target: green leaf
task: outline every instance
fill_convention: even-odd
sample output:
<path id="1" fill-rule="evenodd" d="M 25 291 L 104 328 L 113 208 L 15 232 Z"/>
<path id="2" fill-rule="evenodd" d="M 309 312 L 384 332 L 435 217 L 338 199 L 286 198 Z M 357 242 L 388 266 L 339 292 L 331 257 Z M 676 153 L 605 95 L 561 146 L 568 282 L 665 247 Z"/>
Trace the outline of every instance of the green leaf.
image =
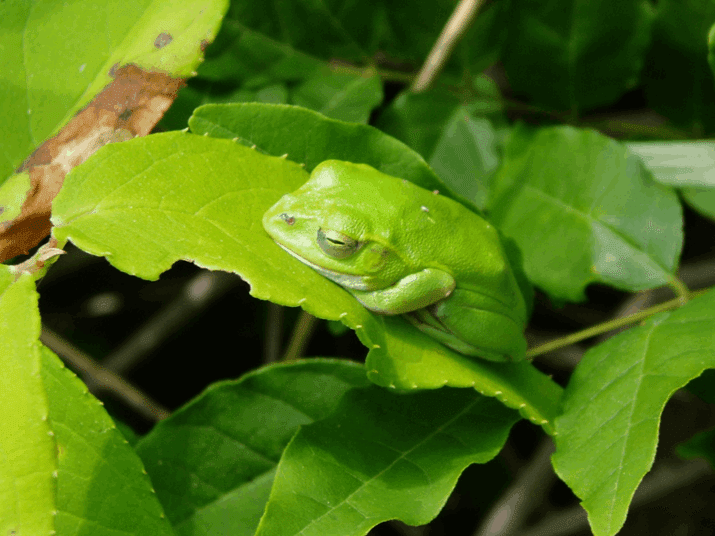
<path id="1" fill-rule="evenodd" d="M 295 82 L 310 76 L 324 67 L 325 63 L 314 57 L 303 53 L 284 43 L 275 40 L 260 32 L 249 29 L 233 18 L 230 12 L 226 17 L 215 41 L 206 53 L 206 60 L 198 68 L 199 78 L 206 81 L 219 82 L 230 85 L 241 83 L 248 89 L 255 89 L 278 82 Z"/>
<path id="2" fill-rule="evenodd" d="M 110 415 L 118 429 L 121 433 L 123 437 L 127 440 L 128 444 L 133 447 L 138 441 L 140 437 L 134 430 L 132 427 L 112 415 Z"/>
<path id="3" fill-rule="evenodd" d="M 218 526 L 222 533 L 237 536 L 254 534 L 267 500 L 281 453 L 299 427 L 326 417 L 334 410 L 342 396 L 354 388 L 368 385 L 362 366 L 346 361 L 316 359 L 268 367 L 251 373 L 238 380 L 214 384 L 198 397 L 156 426 L 136 447 L 143 460 L 169 517 L 178 534 L 193 535 L 214 535 Z"/>
<path id="4" fill-rule="evenodd" d="M 12 284 L 7 269 L 2 268 L 3 287 L 0 298 L 0 364 L 4 371 L 0 385 L 0 398 L 3 402 L 0 423 L 0 529 L 3 534 L 60 534 L 68 536 L 76 534 L 115 535 L 118 530 L 137 535 L 168 535 L 172 533 L 138 458 L 104 410 L 83 384 L 48 350 L 38 344 L 40 325 L 34 279 L 25 275 Z"/>
<path id="5" fill-rule="evenodd" d="M 514 413 L 494 402 L 469 391 L 445 389 L 409 394 L 395 394 L 372 387 L 349 392 L 331 417 L 302 428 L 288 446 L 279 464 L 273 489 L 257 534 L 261 536 L 295 534 L 329 536 L 363 535 L 376 524 L 391 519 L 399 519 L 410 525 L 421 525 L 433 519 L 444 505 L 460 474 L 470 464 L 488 462 L 500 451 L 516 418 Z"/>
<path id="6" fill-rule="evenodd" d="M 219 138 L 237 138 L 244 144 L 257 147 L 266 152 L 277 156 L 287 154 L 289 159 L 305 165 L 307 170 L 311 170 L 319 163 L 329 159 L 335 159 L 358 163 L 366 163 L 387 174 L 406 179 L 426 189 L 437 190 L 450 197 L 456 198 L 427 164 L 422 157 L 397 140 L 370 126 L 333 120 L 307 109 L 292 106 L 248 103 L 224 105 L 207 105 L 197 109 L 189 122 L 192 132 Z M 309 133 L 309 135 L 295 135 L 298 133 Z"/>
<path id="7" fill-rule="evenodd" d="M 200 62 L 202 43 L 210 40 L 217 30 L 227 6 L 226 0 L 129 0 L 118 3 L 98 4 L 92 0 L 76 0 L 69 2 L 0 2 L 0 50 L 18 52 L 11 54 L 0 54 L 0 100 L 3 104 L 2 125 L 3 150 L 0 159 L 0 177 L 6 177 L 40 143 L 54 133 L 111 81 L 112 67 L 132 63 L 146 70 L 160 70 L 176 77 L 188 77 Z M 161 46 L 156 46 L 161 37 Z"/>
<path id="8" fill-rule="evenodd" d="M 228 23 L 239 25 L 261 33 L 294 49 L 327 60 L 337 57 L 347 61 L 363 61 L 379 53 L 392 59 L 411 59 L 417 64 L 423 61 L 454 8 L 454 1 L 422 1 L 417 4 L 394 1 L 370 0 L 359 2 L 314 2 L 310 0 L 296 0 L 282 3 L 246 2 L 233 3 L 227 17 Z"/>
<path id="9" fill-rule="evenodd" d="M 190 99 L 182 92 L 172 110 L 180 106 L 183 112 L 181 123 L 174 120 L 173 125 L 182 128 L 195 107 L 201 104 L 256 101 L 270 103 L 291 103 L 310 108 L 336 119 L 366 123 L 373 109 L 383 101 L 382 84 L 379 78 L 366 69 L 362 75 L 354 72 L 343 72 L 332 67 L 328 63 L 302 53 L 283 43 L 278 42 L 258 32 L 250 30 L 236 21 L 227 20 L 216 40 L 208 52 L 207 59 L 198 70 L 200 78 L 191 84 L 192 94 Z M 282 93 L 279 97 L 274 88 L 282 88 Z M 189 109 L 191 102 L 195 105 Z"/>
<path id="10" fill-rule="evenodd" d="M 594 281 L 633 291 L 665 285 L 671 281 L 682 245 L 682 210 L 677 197 L 671 189 L 654 182 L 637 157 L 629 153 L 626 147 L 594 131 L 552 126 L 530 133 L 523 128 L 516 130 L 506 152 L 501 170 L 495 178 L 489 216 L 506 236 L 515 240 L 524 254 L 524 268 L 530 280 L 554 298 L 576 301 L 583 299 L 585 286 Z"/>
<path id="11" fill-rule="evenodd" d="M 477 94 L 465 104 L 456 96 L 446 90 L 437 89 L 420 93 L 406 92 L 400 95 L 380 117 L 378 125 L 385 132 L 396 137 L 424 156 L 430 165 L 451 188 L 465 198 L 472 200 L 479 208 L 484 208 L 488 197 L 489 182 L 499 163 L 497 148 L 498 137 L 493 124 L 502 125 L 505 121 L 501 112 L 500 94 L 494 84 L 482 76 L 475 80 Z"/>
<path id="12" fill-rule="evenodd" d="M 29 173 L 25 172 L 10 175 L 0 188 L 0 222 L 10 222 L 20 215 L 23 204 L 26 198 L 32 189 Z"/>
<path id="13" fill-rule="evenodd" d="M 450 350 L 425 334 L 417 330 L 400 317 L 371 315 L 378 326 L 367 325 L 365 330 L 356 332 L 364 344 L 370 348 L 366 363 L 369 378 L 378 385 L 402 390 L 419 389 L 435 389 L 445 386 L 477 389 L 484 396 L 495 397 L 508 407 L 518 410 L 522 416 L 543 427 L 548 434 L 554 433 L 553 421 L 560 412 L 562 390 L 558 385 L 528 362 L 499 363 L 478 359 L 472 359 Z"/>
<path id="14" fill-rule="evenodd" d="M 57 444 L 57 497 L 56 532 L 64 536 L 78 535 L 113 536 L 120 533 L 141 536 L 157 536 L 173 534 L 140 460 L 97 399 L 89 393 L 86 386 L 49 350 L 43 347 L 41 376 L 49 402 L 49 421 Z"/>
<path id="15" fill-rule="evenodd" d="M 378 76 L 364 77 L 348 74 L 341 74 L 326 72 L 320 75 L 310 78 L 297 87 L 292 95 L 291 102 L 296 105 L 312 109 L 334 119 L 350 122 L 361 123 L 367 123 L 372 110 L 382 102 L 383 98 L 381 81 Z"/>
<path id="16" fill-rule="evenodd" d="M 262 214 L 284 194 L 296 190 L 308 177 L 299 166 L 285 159 L 270 157 L 229 141 L 182 133 L 167 133 L 103 147 L 87 163 L 70 173 L 54 204 L 54 234 L 59 241 L 69 239 L 85 251 L 106 257 L 118 269 L 152 280 L 179 258 L 209 268 L 236 272 L 251 284 L 251 295 L 287 306 L 300 306 L 317 317 L 341 321 L 355 330 L 369 350 L 368 369 L 372 381 L 405 389 L 436 388 L 445 385 L 473 387 L 490 396 L 497 397 L 549 431 L 558 412 L 560 388 L 528 363 L 511 365 L 472 361 L 442 346 L 401 319 L 370 314 L 351 294 L 278 248 L 261 226 Z M 369 141 L 392 139 L 364 126 L 341 123 L 328 120 L 337 138 L 344 129 L 359 146 L 368 144 L 354 133 L 358 128 Z"/>
<path id="17" fill-rule="evenodd" d="M 649 105 L 675 123 L 688 127 L 698 135 L 705 130 L 711 131 L 715 124 L 715 91 L 713 75 L 708 66 L 707 59 L 708 48 L 707 37 L 709 28 L 715 21 L 715 4 L 710 0 L 662 0 L 657 3 L 656 14 L 653 24 L 652 41 L 647 57 L 643 77 L 644 88 Z"/>
<path id="18" fill-rule="evenodd" d="M 556 420 L 556 440 L 557 450 L 552 460 L 557 473 L 582 500 L 582 504 L 587 511 L 592 529 L 596 536 L 615 535 L 624 523 L 629 503 L 639 483 L 652 464 L 656 448 L 660 416 L 667 401 L 673 393 L 708 368 L 715 368 L 715 292 L 710 292 L 675 311 L 654 316 L 643 325 L 624 332 L 587 352 L 577 368 L 566 390 L 563 415 Z"/>
<path id="19" fill-rule="evenodd" d="M 438 174 L 446 179 L 449 185 L 457 184 L 456 190 L 475 202 L 481 208 L 485 207 L 487 201 L 489 180 L 498 167 L 499 159 L 496 148 L 496 133 L 490 121 L 484 118 L 471 118 L 466 109 L 457 109 L 450 118 L 429 162 Z"/>
<path id="20" fill-rule="evenodd" d="M 283 159 L 266 156 L 227 140 L 216 140 L 179 132 L 172 132 L 105 146 L 86 163 L 69 174 L 53 205 L 54 236 L 61 240 L 68 238 L 89 253 L 106 256 L 115 267 L 128 273 L 153 280 L 180 258 L 206 268 L 240 272 L 249 280 L 262 274 L 264 267 L 252 260 L 271 248 L 280 251 L 261 227 L 261 215 L 286 192 L 296 190 L 308 177 L 297 164 Z M 282 272 L 282 256 L 274 270 Z M 268 292 L 258 296 L 266 300 Z"/>
<path id="21" fill-rule="evenodd" d="M 40 323 L 34 279 L 26 274 L 14 283 L 8 267 L 2 266 L 0 270 L 0 389 L 2 408 L 0 412 L 0 534 L 51 534 L 55 528 L 55 473 L 57 465 L 55 444 L 48 419 L 48 401 L 40 374 L 41 368 L 40 346 L 38 342 Z"/>
<path id="22" fill-rule="evenodd" d="M 178 130 L 185 129 L 192 114 L 197 107 L 209 103 L 255 102 L 263 102 L 273 104 L 287 104 L 289 98 L 288 89 L 284 83 L 274 83 L 255 90 L 242 88 L 227 91 L 225 86 L 221 84 L 202 80 L 193 79 L 188 82 L 187 87 L 183 88 L 169 110 L 162 118 L 160 124 L 164 130 Z"/>
<path id="23" fill-rule="evenodd" d="M 533 105 L 565 111 L 577 116 L 582 110 L 612 103 L 636 84 L 648 43 L 652 18 L 650 4 L 645 0 L 563 0 L 548 2 L 531 0 L 513 3 L 508 39 L 505 44 L 502 59 L 513 91 L 529 98 Z"/>

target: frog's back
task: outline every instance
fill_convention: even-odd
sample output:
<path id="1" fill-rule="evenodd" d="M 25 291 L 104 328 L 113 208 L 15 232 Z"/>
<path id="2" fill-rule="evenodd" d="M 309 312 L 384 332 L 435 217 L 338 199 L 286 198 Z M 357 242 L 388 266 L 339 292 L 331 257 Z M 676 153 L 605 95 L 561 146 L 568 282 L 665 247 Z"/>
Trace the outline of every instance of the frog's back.
<path id="1" fill-rule="evenodd" d="M 380 238 L 402 253 L 414 268 L 436 267 L 453 274 L 459 288 L 486 293 L 508 303 L 518 317 L 526 317 L 524 302 L 503 249 L 497 230 L 487 221 L 461 204 L 438 193 L 424 189 L 408 181 L 382 173 L 367 165 L 346 162 L 328 161 L 324 171 L 318 174 L 325 187 L 331 189 L 331 198 L 369 219 L 371 236 Z"/>

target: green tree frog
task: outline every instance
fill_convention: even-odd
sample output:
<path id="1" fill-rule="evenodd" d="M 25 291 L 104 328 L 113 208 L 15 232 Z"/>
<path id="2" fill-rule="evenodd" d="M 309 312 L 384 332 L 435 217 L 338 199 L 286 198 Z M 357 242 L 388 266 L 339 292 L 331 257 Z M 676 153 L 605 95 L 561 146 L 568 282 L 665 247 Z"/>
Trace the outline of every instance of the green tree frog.
<path id="1" fill-rule="evenodd" d="M 318 164 L 306 183 L 296 191 L 282 197 L 263 217 L 263 226 L 276 243 L 291 255 L 347 290 L 366 308 L 378 314 L 401 315 L 416 327 L 444 345 L 463 354 L 493 361 L 515 361 L 523 359 L 526 347 L 523 332 L 527 312 L 524 299 L 505 254 L 496 229 L 486 221 L 459 203 L 419 187 L 407 181 L 387 175 L 367 165 L 331 160 Z"/>

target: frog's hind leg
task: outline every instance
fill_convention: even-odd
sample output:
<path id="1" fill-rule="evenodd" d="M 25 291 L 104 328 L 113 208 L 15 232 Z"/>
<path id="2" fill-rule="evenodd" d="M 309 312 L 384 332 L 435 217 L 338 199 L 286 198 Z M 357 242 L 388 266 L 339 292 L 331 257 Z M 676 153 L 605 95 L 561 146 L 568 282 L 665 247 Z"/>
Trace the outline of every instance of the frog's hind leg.
<path id="1" fill-rule="evenodd" d="M 524 358 L 526 342 L 523 336 L 523 327 L 506 315 L 499 312 L 499 308 L 490 303 L 482 303 L 471 294 L 468 304 L 461 300 L 444 300 L 433 305 L 404 315 L 407 320 L 419 329 L 444 345 L 464 355 L 477 356 L 490 361 L 517 361 Z M 485 297 L 487 302 L 491 302 L 491 298 Z"/>
<path id="2" fill-rule="evenodd" d="M 447 328 L 428 308 L 425 308 L 402 315 L 417 328 L 442 344 L 464 355 L 479 356 L 489 360 L 500 361 L 504 360 L 503 356 L 496 354 L 492 355 L 485 349 L 474 346 L 460 339 Z"/>

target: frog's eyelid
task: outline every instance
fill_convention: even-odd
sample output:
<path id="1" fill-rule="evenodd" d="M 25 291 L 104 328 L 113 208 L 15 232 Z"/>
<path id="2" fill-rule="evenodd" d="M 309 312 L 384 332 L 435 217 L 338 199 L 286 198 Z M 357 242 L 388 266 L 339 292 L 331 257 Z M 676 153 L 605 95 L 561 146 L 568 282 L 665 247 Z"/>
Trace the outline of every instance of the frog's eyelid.
<path id="1" fill-rule="evenodd" d="M 317 232 L 316 242 L 323 252 L 332 257 L 338 259 L 342 259 L 350 256 L 360 249 L 362 243 L 355 239 L 338 231 L 328 230 L 330 229 L 323 230 L 321 227 Z"/>

